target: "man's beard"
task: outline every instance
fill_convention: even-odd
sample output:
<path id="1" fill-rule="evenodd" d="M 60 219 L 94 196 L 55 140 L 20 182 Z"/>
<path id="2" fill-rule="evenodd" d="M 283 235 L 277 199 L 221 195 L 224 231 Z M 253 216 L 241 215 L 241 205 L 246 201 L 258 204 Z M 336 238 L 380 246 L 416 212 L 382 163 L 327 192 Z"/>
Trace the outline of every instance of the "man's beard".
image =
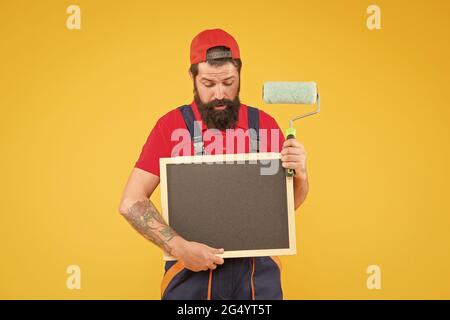
<path id="1" fill-rule="evenodd" d="M 207 103 L 204 103 L 200 100 L 195 83 L 194 85 L 194 99 L 198 107 L 201 116 L 208 128 L 213 128 L 221 130 L 229 129 L 234 128 L 238 120 L 240 105 L 239 92 L 233 100 L 226 99 L 214 100 Z M 217 110 L 213 107 L 222 106 L 227 106 L 222 110 Z"/>

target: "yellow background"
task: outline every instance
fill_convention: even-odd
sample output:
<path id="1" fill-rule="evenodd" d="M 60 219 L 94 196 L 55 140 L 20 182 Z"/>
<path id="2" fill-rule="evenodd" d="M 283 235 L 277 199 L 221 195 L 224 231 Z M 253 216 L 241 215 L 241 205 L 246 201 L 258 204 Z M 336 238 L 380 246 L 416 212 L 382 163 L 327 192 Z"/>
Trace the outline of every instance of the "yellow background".
<path id="1" fill-rule="evenodd" d="M 49 1 L 0 1 L 1 208 L 0 251 L 0 298 L 47 298 L 70 299 L 113 298 L 158 299 L 163 267 L 160 250 L 139 236 L 118 213 L 118 205 L 125 182 L 153 125 L 165 112 L 192 100 L 192 85 L 188 76 L 190 40 L 202 29 L 220 27 L 231 33 L 239 43 L 243 62 L 241 96 L 243 103 L 260 107 L 276 118 L 281 127 L 286 128 L 290 117 L 308 111 L 312 107 L 264 105 L 260 99 L 263 81 L 317 81 L 321 95 L 322 112 L 296 123 L 298 138 L 307 149 L 310 190 L 307 200 L 297 211 L 298 255 L 282 258 L 285 299 L 345 298 L 371 299 L 414 298 L 450 298 L 449 218 L 450 56 L 450 1 L 375 1 L 381 8 L 382 30 L 368 30 L 366 25 L 368 1 L 98 1 Z M 81 290 L 66 289 L 66 267 L 73 264 L 81 266 Z M 370 291 L 366 286 L 368 265 L 380 265 L 383 289 Z M 66 9 L 72 3 L 81 7 L 81 30 L 68 30 Z M 160 207 L 159 187 L 151 199 Z"/>

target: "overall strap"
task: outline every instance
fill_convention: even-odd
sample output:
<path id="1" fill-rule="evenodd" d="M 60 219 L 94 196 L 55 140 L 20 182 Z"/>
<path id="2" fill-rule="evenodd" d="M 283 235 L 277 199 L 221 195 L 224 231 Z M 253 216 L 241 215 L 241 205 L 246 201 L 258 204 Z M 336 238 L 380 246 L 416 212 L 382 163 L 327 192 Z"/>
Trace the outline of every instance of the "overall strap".
<path id="1" fill-rule="evenodd" d="M 189 130 L 192 141 L 193 141 L 195 153 L 197 155 L 202 155 L 204 152 L 203 140 L 201 132 L 201 121 L 195 121 L 194 114 L 190 105 L 179 106 L 178 108 L 182 114 L 184 120 L 187 128 Z M 248 124 L 250 139 L 250 153 L 259 152 L 259 110 L 256 108 L 248 106 Z"/>
<path id="2" fill-rule="evenodd" d="M 194 147 L 195 155 L 202 155 L 204 151 L 202 135 L 201 128 L 201 121 L 195 121 L 195 117 L 191 105 L 184 105 L 179 107 L 178 107 L 184 119 L 186 126 L 189 131 Z"/>
<path id="3" fill-rule="evenodd" d="M 248 106 L 248 125 L 250 137 L 250 153 L 259 152 L 259 110 L 256 108 Z"/>

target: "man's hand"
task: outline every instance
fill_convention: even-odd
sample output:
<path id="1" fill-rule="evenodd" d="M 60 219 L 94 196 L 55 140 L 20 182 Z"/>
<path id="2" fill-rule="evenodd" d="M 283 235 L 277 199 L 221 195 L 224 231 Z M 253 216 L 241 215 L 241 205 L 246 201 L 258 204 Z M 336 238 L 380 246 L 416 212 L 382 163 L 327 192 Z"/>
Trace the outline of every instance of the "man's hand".
<path id="1" fill-rule="evenodd" d="M 187 241 L 179 236 L 176 236 L 169 242 L 172 247 L 172 255 L 183 263 L 186 268 L 192 271 L 196 272 L 211 269 L 213 270 L 216 269 L 217 265 L 221 265 L 224 263 L 224 259 L 217 255 L 224 253 L 224 249 L 217 249 L 213 248 L 201 243 L 191 241 Z"/>
<path id="2" fill-rule="evenodd" d="M 283 148 L 281 152 L 282 167 L 290 169 L 294 169 L 297 175 L 306 176 L 306 153 L 303 145 L 298 141 L 294 138 L 285 140 L 283 144 Z"/>
<path id="3" fill-rule="evenodd" d="M 281 152 L 281 159 L 283 168 L 293 169 L 295 170 L 294 181 L 294 206 L 296 210 L 305 200 L 309 189 L 308 184 L 308 180 L 306 168 L 306 153 L 303 145 L 298 141 L 294 138 L 288 139 L 283 143 L 283 148 Z"/>

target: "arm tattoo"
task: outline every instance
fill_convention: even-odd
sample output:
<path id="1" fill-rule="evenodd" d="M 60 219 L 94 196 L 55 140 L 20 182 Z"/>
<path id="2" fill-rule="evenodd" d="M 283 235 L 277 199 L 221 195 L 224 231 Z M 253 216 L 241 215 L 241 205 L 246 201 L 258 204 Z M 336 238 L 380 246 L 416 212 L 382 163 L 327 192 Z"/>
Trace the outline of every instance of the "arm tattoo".
<path id="1" fill-rule="evenodd" d="M 154 206 L 148 199 L 135 202 L 129 209 L 126 215 L 124 215 L 127 220 L 140 234 L 160 247 L 168 253 L 171 254 L 172 249 L 167 242 L 171 240 L 171 239 L 178 234 L 169 226 L 167 224 Z"/>

